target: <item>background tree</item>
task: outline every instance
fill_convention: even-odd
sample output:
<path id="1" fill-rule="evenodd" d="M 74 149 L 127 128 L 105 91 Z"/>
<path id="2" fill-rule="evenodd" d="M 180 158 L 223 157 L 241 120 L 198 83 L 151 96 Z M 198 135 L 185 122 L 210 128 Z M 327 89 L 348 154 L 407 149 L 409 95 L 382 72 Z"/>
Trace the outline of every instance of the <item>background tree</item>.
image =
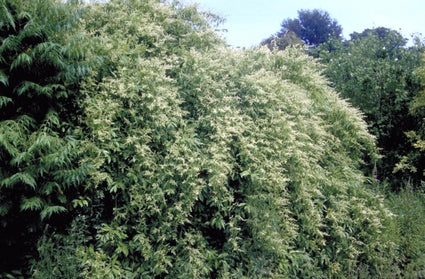
<path id="1" fill-rule="evenodd" d="M 381 41 L 385 44 L 386 47 L 391 47 L 393 50 L 403 48 L 406 44 L 408 40 L 405 38 L 398 32 L 394 30 L 384 27 L 379 27 L 371 29 L 366 29 L 360 33 L 356 32 L 353 32 L 350 36 L 351 40 L 355 40 L 365 38 L 372 36 L 376 36 Z"/>
<path id="2" fill-rule="evenodd" d="M 338 40 L 332 40 L 319 48 L 319 56 L 322 62 L 327 65 L 325 72 L 332 83 L 332 86 L 353 104 L 364 112 L 371 131 L 377 138 L 378 145 L 382 150 L 383 159 L 378 162 L 379 178 L 383 179 L 387 178 L 395 188 L 400 187 L 402 180 L 408 181 L 409 174 L 393 173 L 394 168 L 401 158 L 411 150 L 404 132 L 415 129 L 419 121 L 409 113 L 409 108 L 413 99 L 418 93 L 421 88 L 420 82 L 414 70 L 420 63 L 421 45 L 410 48 L 405 47 L 406 41 L 398 32 L 385 28 L 376 29 L 368 29 L 361 33 L 355 33 L 351 35 L 352 39 L 346 42 L 342 42 Z M 422 178 L 422 174 L 417 173 L 412 176 L 418 184 Z"/>
<path id="3" fill-rule="evenodd" d="M 410 108 L 410 113 L 416 118 L 417 124 L 414 128 L 416 130 L 407 131 L 405 133 L 409 141 L 413 148 L 401 158 L 400 162 L 396 166 L 396 171 L 404 172 L 411 176 L 420 178 L 422 183 L 422 190 L 425 185 L 424 175 L 425 177 L 425 167 L 424 169 L 425 161 L 425 90 L 423 90 L 425 86 L 425 57 L 422 55 L 422 63 L 415 71 L 419 78 L 423 87 L 421 91 L 415 96 Z"/>
<path id="4" fill-rule="evenodd" d="M 328 12 L 317 9 L 311 10 L 302 10 L 298 11 L 298 19 L 285 19 L 282 23 L 280 32 L 276 35 L 279 37 L 285 35 L 289 31 L 293 32 L 304 42 L 308 45 L 316 46 L 327 41 L 332 38 L 335 39 L 341 39 L 342 33 L 342 28 L 335 19 L 331 18 Z"/>

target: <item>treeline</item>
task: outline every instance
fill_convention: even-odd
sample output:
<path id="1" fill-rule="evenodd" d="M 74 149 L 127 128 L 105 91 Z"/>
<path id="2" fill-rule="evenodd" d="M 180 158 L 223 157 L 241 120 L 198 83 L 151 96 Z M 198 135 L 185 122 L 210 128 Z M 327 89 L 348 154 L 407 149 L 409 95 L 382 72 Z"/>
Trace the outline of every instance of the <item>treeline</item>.
<path id="1" fill-rule="evenodd" d="M 338 71 L 332 69 L 330 56 L 344 53 L 353 42 L 326 40 L 305 53 L 305 48 L 232 50 L 215 31 L 222 19 L 212 14 L 199 11 L 196 6 L 158 0 L 111 0 L 106 3 L 50 0 L 0 0 L 0 278 L 362 278 L 416 278 L 424 276 L 423 226 L 419 221 L 424 211 L 422 194 L 403 191 L 396 196 L 385 197 L 379 188 L 384 163 L 360 111 L 341 98 L 337 90 Z M 409 135 L 414 147 L 403 162 L 413 169 L 422 151 L 421 128 L 412 127 Z M 394 130 L 375 124 L 378 140 Z M 414 105 L 407 108 L 409 112 L 421 113 L 421 99 L 418 94 Z M 402 103 L 411 95 L 402 95 L 400 85 L 394 83 Z M 418 70 L 412 85 L 421 79 L 424 71 Z M 331 85 L 323 73 L 335 78 Z M 408 65 L 400 48 L 402 65 Z M 391 111 L 386 104 L 379 113 Z M 329 61 L 326 71 L 320 61 Z"/>
<path id="2" fill-rule="evenodd" d="M 330 86 L 336 90 L 340 95 L 362 111 L 369 126 L 369 130 L 376 138 L 377 145 L 380 149 L 381 158 L 372 163 L 366 170 L 366 174 L 373 175 L 391 190 L 397 191 L 408 185 L 413 188 L 423 190 L 424 172 L 425 161 L 423 144 L 424 128 L 423 96 L 424 84 L 423 73 L 424 65 L 423 61 L 424 43 L 420 37 L 413 37 L 410 46 L 406 46 L 409 40 L 405 38 L 397 31 L 384 27 L 380 27 L 352 33 L 349 40 L 342 37 L 342 28 L 335 19 L 331 18 L 328 12 L 321 10 L 300 10 L 297 19 L 285 19 L 282 23 L 281 30 L 261 43 L 272 49 L 282 50 L 288 47 L 298 46 L 306 49 L 307 53 L 318 59 L 325 66 L 324 73 L 330 82 Z"/>

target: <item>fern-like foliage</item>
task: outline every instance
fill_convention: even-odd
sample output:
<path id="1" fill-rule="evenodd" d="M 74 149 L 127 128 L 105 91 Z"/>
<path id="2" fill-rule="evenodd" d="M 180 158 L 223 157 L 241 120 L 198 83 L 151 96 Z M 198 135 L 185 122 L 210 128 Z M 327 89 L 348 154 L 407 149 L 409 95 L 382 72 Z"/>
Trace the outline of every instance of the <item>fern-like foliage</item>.
<path id="1" fill-rule="evenodd" d="M 79 13 L 74 6 L 56 1 L 42 1 L 0 0 L 0 194 L 0 210 L 2 218 L 0 232 L 0 277 L 7 276 L 2 273 L 24 265 L 29 256 L 35 257 L 35 244 L 43 226 L 47 223 L 52 227 L 67 227 L 66 219 L 55 218 L 73 208 L 71 201 L 79 196 L 77 188 L 82 186 L 91 168 L 89 163 L 81 161 L 84 156 L 81 134 L 76 127 L 77 119 L 72 116 L 78 109 L 77 105 L 79 81 L 88 73 L 84 37 L 70 34 L 78 34 L 75 25 Z M 77 47 L 76 40 L 82 43 Z"/>

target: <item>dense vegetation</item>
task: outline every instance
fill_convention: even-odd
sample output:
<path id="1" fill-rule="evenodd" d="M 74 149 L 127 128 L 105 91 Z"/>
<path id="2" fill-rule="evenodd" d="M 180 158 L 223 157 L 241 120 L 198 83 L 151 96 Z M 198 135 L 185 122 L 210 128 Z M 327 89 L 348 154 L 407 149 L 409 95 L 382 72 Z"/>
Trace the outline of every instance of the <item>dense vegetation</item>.
<path id="1" fill-rule="evenodd" d="M 48 1 L 11 1 L 1 0 L 0 5 L 1 14 L 0 35 L 0 205 L 1 224 L 0 237 L 0 264 L 2 271 L 10 269 L 21 269 L 25 258 L 36 254 L 35 245 L 42 231 L 51 223 L 64 230 L 74 216 L 65 213 L 69 208 L 69 201 L 78 196 L 79 186 L 83 187 L 84 181 L 91 164 L 82 160 L 81 140 L 83 133 L 78 125 L 78 110 L 79 88 L 81 79 L 88 71 L 84 58 L 84 53 L 78 41 L 78 35 L 73 27 L 77 20 L 78 14 L 67 5 Z"/>
<path id="2" fill-rule="evenodd" d="M 273 46 L 272 42 L 274 41 L 279 49 L 283 49 L 290 45 L 298 44 L 302 42 L 310 46 L 316 47 L 332 39 L 336 39 L 338 40 L 342 39 L 342 27 L 338 24 L 337 20 L 331 18 L 328 12 L 317 9 L 312 10 L 302 10 L 298 11 L 298 18 L 292 19 L 287 19 L 283 20 L 280 31 L 263 41 L 262 44 L 269 45 L 269 48 Z"/>
<path id="3" fill-rule="evenodd" d="M 7 278 L 369 278 L 416 278 L 424 275 L 422 224 L 417 222 L 425 211 L 424 196 L 408 189 L 398 194 L 388 194 L 379 190 L 382 184 L 372 176 L 373 166 L 379 157 L 375 141 L 359 111 L 339 96 L 322 73 L 323 65 L 302 49 L 270 50 L 266 47 L 247 50 L 232 50 L 214 31 L 222 20 L 214 15 L 198 11 L 196 7 L 155 0 L 118 0 L 89 4 L 51 0 L 0 0 L 0 216 L 0 276 Z M 410 134 L 414 151 L 423 152 L 423 126 L 416 126 Z M 418 94 L 410 111 L 417 119 L 423 115 L 422 95 Z"/>
<path id="4" fill-rule="evenodd" d="M 422 171 L 416 170 L 425 164 L 424 159 L 412 145 L 405 133 L 418 130 L 423 119 L 418 115 L 413 114 L 411 110 L 414 99 L 422 88 L 420 79 L 416 70 L 421 64 L 422 43 L 418 43 L 410 48 L 405 48 L 406 40 L 398 32 L 385 28 L 377 28 L 375 29 L 368 29 L 361 33 L 353 33 L 349 41 L 332 40 L 320 46 L 317 52 L 322 62 L 326 64 L 325 74 L 332 83 L 332 85 L 344 98 L 348 98 L 352 104 L 363 111 L 370 126 L 369 130 L 377 137 L 377 144 L 381 149 L 382 158 L 376 162 L 377 175 L 380 180 L 386 180 L 393 190 L 397 190 L 409 181 L 416 188 L 421 187 L 421 182 L 424 178 Z"/>

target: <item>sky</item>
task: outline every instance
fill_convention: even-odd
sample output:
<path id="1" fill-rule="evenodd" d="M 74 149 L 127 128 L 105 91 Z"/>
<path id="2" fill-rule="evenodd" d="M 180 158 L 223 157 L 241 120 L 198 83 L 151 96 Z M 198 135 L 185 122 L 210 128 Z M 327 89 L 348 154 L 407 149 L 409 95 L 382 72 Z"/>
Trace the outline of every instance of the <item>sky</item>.
<path id="1" fill-rule="evenodd" d="M 264 39 L 279 31 L 283 19 L 298 17 L 298 10 L 305 9 L 321 9 L 327 11 L 333 19 L 336 19 L 343 29 L 343 38 L 350 39 L 349 33 L 361 32 L 366 28 L 386 27 L 399 31 L 405 38 L 411 38 L 411 34 L 420 34 L 425 37 L 425 0 L 347 0 L 275 0 L 184 0 L 185 3 L 198 3 L 201 10 L 213 12 L 225 18 L 226 22 L 221 27 L 228 30 L 223 34 L 228 44 L 234 47 L 249 47 L 257 45 Z"/>

